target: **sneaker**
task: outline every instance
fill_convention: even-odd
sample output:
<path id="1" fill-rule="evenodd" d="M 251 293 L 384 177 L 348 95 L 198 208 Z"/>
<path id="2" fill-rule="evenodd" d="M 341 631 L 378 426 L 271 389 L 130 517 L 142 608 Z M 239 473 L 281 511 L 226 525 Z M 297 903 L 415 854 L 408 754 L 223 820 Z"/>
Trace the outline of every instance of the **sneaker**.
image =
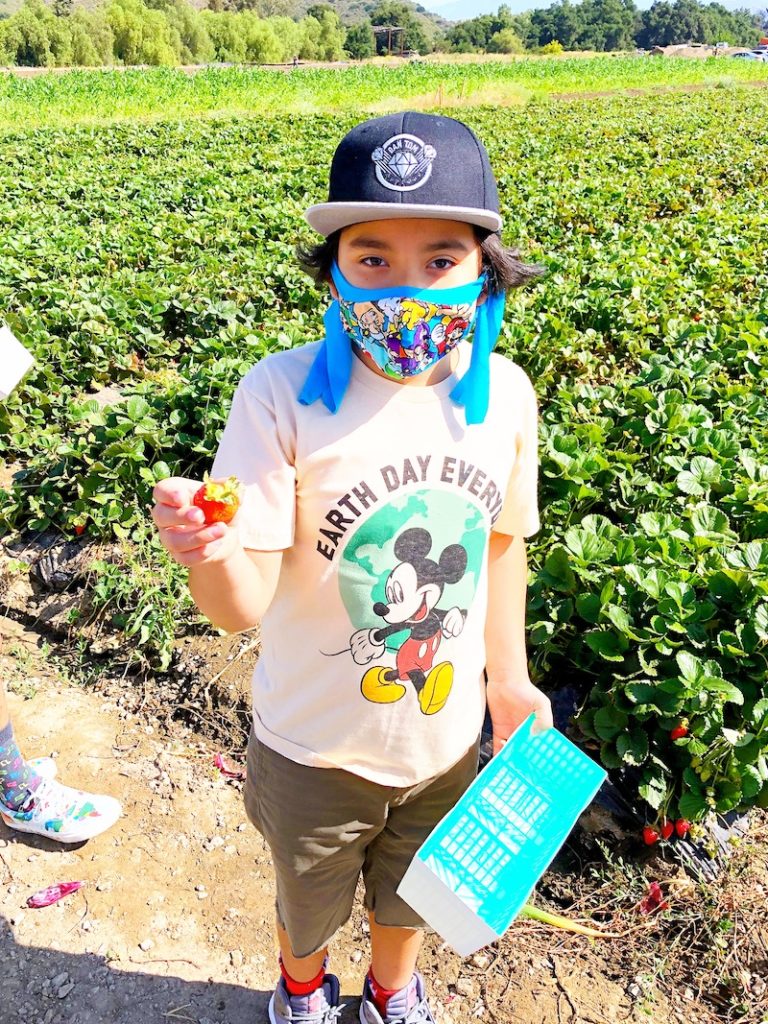
<path id="1" fill-rule="evenodd" d="M 271 1024 L 287 1024 L 287 1022 L 301 1022 L 301 1024 L 332 1024 L 340 1018 L 343 1005 L 339 1003 L 340 989 L 338 978 L 332 974 L 325 974 L 323 984 L 313 992 L 305 996 L 292 996 L 288 991 L 282 976 L 269 1003 L 269 1017 Z"/>
<path id="2" fill-rule="evenodd" d="M 424 980 L 420 972 L 415 972 L 409 985 L 391 997 L 387 1002 L 386 1013 L 383 1018 L 373 1002 L 368 978 L 366 978 L 361 1003 L 359 1017 L 361 1024 L 435 1024 L 426 997 Z"/>
<path id="3" fill-rule="evenodd" d="M 7 826 L 17 831 L 40 835 L 61 843 L 80 843 L 92 838 L 111 827 L 123 813 L 119 802 L 112 797 L 87 793 L 63 785 L 48 774 L 44 774 L 43 781 L 20 809 L 14 810 L 0 802 L 0 817 Z"/>
<path id="4" fill-rule="evenodd" d="M 49 757 L 41 757 L 27 760 L 27 764 L 33 768 L 36 773 L 43 778 L 48 779 L 52 779 L 56 777 L 57 773 L 57 766 L 55 760 Z"/>

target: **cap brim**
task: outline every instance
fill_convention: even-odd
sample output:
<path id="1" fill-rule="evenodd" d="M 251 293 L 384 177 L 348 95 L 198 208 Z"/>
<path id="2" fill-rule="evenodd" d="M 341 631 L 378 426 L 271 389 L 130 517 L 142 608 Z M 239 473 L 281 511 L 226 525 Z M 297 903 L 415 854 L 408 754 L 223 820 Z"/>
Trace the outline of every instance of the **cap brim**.
<path id="1" fill-rule="evenodd" d="M 369 221 L 412 218 L 451 220 L 473 224 L 493 232 L 500 231 L 502 224 L 501 217 L 494 211 L 475 208 L 422 204 L 362 202 L 334 202 L 313 205 L 305 213 L 306 220 L 314 230 L 326 237 L 334 232 L 351 225 Z"/>

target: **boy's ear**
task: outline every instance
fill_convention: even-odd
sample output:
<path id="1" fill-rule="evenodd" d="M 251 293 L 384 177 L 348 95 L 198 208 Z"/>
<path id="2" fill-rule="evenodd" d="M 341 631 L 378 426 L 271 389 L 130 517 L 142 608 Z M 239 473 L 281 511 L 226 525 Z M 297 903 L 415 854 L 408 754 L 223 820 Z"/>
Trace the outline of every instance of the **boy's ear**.
<path id="1" fill-rule="evenodd" d="M 488 296 L 488 287 L 486 283 L 483 288 L 477 300 L 477 307 L 481 306 L 486 300 Z"/>
<path id="2" fill-rule="evenodd" d="M 331 279 L 328 283 L 330 291 L 334 300 L 337 300 L 339 297 L 339 293 L 334 283 Z"/>

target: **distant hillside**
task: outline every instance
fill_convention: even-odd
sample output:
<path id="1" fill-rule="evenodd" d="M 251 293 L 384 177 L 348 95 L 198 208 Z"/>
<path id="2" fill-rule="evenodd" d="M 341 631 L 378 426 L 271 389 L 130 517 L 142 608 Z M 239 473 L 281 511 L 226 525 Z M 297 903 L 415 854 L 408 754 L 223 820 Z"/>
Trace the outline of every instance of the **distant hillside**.
<path id="1" fill-rule="evenodd" d="M 349 25 L 364 19 L 376 6 L 376 0 L 319 0 L 328 4 L 334 8 L 344 24 Z M 421 20 L 432 26 L 444 29 L 448 23 L 444 17 L 411 0 L 397 0 L 413 8 Z M 318 2 L 318 0 L 294 0 L 293 4 L 285 5 L 294 9 L 290 12 L 292 17 L 301 17 L 309 7 Z M 9 15 L 18 9 L 22 4 L 22 0 L 0 0 L 0 16 Z M 97 6 L 100 0 L 74 0 L 74 6 L 89 9 Z M 188 0 L 194 7 L 201 9 L 208 6 L 207 0 Z M 435 6 L 440 2 L 445 0 L 435 0 Z M 478 0 L 467 0 L 469 4 Z M 50 6 L 52 0 L 45 0 Z"/>
<path id="2" fill-rule="evenodd" d="M 484 14 L 495 14 L 502 3 L 509 7 L 514 15 L 536 8 L 548 8 L 554 0 L 425 0 L 425 6 L 428 11 L 452 22 L 469 20 Z M 755 11 L 767 8 L 765 0 L 718 0 L 727 10 L 745 9 Z M 638 10 L 648 9 L 652 4 L 653 0 L 634 0 Z"/>

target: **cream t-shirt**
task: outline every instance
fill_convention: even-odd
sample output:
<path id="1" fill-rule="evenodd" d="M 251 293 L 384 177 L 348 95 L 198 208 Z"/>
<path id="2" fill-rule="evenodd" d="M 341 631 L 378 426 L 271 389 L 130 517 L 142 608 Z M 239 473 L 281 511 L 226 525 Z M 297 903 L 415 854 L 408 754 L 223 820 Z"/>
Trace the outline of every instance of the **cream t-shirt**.
<path id="1" fill-rule="evenodd" d="M 386 786 L 407 787 L 444 772 L 461 758 L 479 735 L 484 713 L 484 629 L 487 601 L 487 551 L 490 531 L 527 536 L 537 531 L 537 408 L 533 387 L 522 369 L 501 355 L 492 355 L 489 411 L 483 424 L 469 426 L 448 395 L 469 364 L 471 345 L 462 343 L 456 372 L 435 386 L 407 386 L 378 376 L 355 357 L 349 387 L 339 411 L 334 416 L 319 402 L 304 407 L 296 400 L 318 347 L 318 343 L 270 355 L 251 369 L 238 387 L 212 471 L 214 478 L 237 475 L 246 487 L 237 522 L 246 549 L 284 550 L 277 591 L 261 623 L 262 652 L 253 677 L 254 726 L 260 741 L 285 756 L 305 765 L 341 768 Z"/>

